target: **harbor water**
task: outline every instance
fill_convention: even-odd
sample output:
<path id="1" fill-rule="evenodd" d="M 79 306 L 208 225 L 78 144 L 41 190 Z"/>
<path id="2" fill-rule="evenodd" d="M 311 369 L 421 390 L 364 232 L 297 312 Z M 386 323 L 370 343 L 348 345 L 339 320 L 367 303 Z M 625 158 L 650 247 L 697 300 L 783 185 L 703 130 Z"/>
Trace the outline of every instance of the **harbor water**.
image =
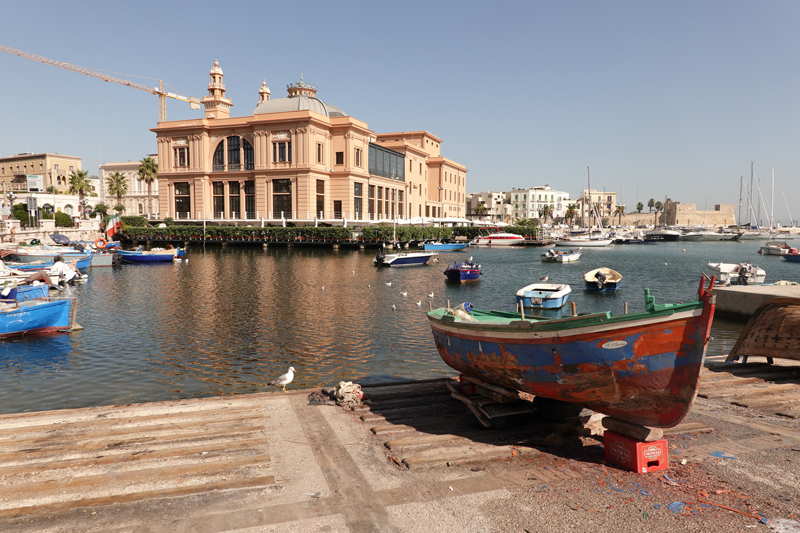
<path id="1" fill-rule="evenodd" d="M 343 380 L 367 383 L 440 377 L 455 374 L 438 358 L 425 314 L 429 308 L 471 302 L 476 308 L 514 311 L 516 290 L 547 276 L 550 283 L 568 283 L 578 312 L 610 311 L 614 314 L 644 310 L 644 288 L 650 288 L 658 304 L 693 300 L 707 262 L 753 262 L 766 270 L 768 284 L 778 280 L 800 281 L 800 266 L 773 256 L 758 256 L 759 241 L 742 242 L 686 242 L 585 248 L 579 262 L 563 264 L 541 263 L 540 256 L 546 249 L 529 247 L 473 248 L 463 252 L 440 253 L 440 263 L 427 266 L 377 269 L 372 264 L 375 250 L 304 248 L 189 247 L 186 262 L 90 269 L 88 282 L 63 291 L 78 300 L 77 322 L 86 329 L 74 333 L 0 341 L 0 413 L 8 413 L 246 393 L 276 390 L 267 384 L 292 366 L 297 370 L 291 389 L 333 385 Z M 582 273 L 605 265 L 623 274 L 622 288 L 616 294 L 588 293 L 583 288 Z M 708 355 L 728 354 L 744 324 L 715 318 Z M 464 285 L 447 283 L 442 271 L 448 264 L 471 256 L 485 271 L 480 281 Z M 548 311 L 546 316 L 557 316 L 559 311 Z M 562 312 L 572 312 L 569 302 Z"/>

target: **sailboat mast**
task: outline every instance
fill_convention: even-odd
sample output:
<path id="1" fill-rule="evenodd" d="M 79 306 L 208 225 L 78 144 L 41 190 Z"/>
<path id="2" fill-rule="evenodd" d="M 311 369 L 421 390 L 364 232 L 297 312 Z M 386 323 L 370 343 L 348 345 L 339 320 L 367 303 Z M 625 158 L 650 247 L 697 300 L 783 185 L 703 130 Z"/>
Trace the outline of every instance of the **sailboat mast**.
<path id="1" fill-rule="evenodd" d="M 739 208 L 737 222 L 737 229 L 741 222 L 741 216 L 742 202 L 743 176 L 740 176 L 740 189 Z"/>
<path id="2" fill-rule="evenodd" d="M 778 182 L 780 191 L 784 201 L 786 209 L 790 219 L 791 227 L 795 227 L 795 223 L 790 212 L 789 207 L 782 189 L 782 186 L 779 180 Z"/>
<path id="3" fill-rule="evenodd" d="M 592 220 L 593 213 L 591 192 L 590 171 L 589 166 L 587 166 L 587 177 L 588 189 L 587 194 L 588 192 L 589 220 L 589 228 L 590 233 L 593 225 Z"/>
<path id="4" fill-rule="evenodd" d="M 753 185 L 754 175 L 754 163 L 755 162 L 751 161 L 751 181 L 749 190 L 748 195 L 748 209 L 750 213 L 749 216 L 749 225 L 752 229 L 752 214 L 753 210 L 752 205 Z"/>
<path id="5" fill-rule="evenodd" d="M 775 181 L 774 164 L 771 167 L 771 197 L 770 216 L 770 220 L 771 228 L 775 227 L 774 204 L 774 187 Z"/>

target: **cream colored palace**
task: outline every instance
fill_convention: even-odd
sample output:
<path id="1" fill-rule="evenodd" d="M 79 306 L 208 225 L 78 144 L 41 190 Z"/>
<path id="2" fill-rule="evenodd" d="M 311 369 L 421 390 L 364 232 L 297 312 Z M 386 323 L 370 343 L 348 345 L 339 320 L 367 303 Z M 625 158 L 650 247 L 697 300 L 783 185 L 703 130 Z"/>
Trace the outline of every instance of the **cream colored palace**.
<path id="1" fill-rule="evenodd" d="M 163 122 L 151 130 L 157 134 L 158 152 L 159 214 L 176 219 L 242 221 L 376 220 L 421 217 L 464 217 L 467 168 L 440 155 L 441 139 L 425 131 L 375 134 L 367 124 L 316 98 L 317 88 L 301 81 L 288 86 L 288 97 L 272 99 L 265 81 L 258 92 L 258 103 L 250 116 L 230 118 L 232 101 L 226 97 L 222 71 L 217 60 L 211 70 L 207 96 L 203 98 L 205 119 Z"/>

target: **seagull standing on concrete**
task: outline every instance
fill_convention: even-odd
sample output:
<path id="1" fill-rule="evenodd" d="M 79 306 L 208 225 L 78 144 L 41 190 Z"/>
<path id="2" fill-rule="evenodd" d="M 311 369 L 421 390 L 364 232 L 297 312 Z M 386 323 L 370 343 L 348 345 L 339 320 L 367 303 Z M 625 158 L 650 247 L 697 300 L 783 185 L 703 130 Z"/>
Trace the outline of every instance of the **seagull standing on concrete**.
<path id="1" fill-rule="evenodd" d="M 392 284 L 392 282 L 387 282 L 385 283 L 387 286 L 391 286 Z"/>
<path id="2" fill-rule="evenodd" d="M 541 283 L 542 282 L 546 282 L 549 279 L 547 275 L 543 276 L 545 277 L 540 278 Z"/>
<path id="3" fill-rule="evenodd" d="M 428 295 L 429 298 L 433 298 L 434 297 L 434 293 L 433 292 L 429 294 Z"/>
<path id="4" fill-rule="evenodd" d="M 268 383 L 268 385 L 275 386 L 281 386 L 284 393 L 287 385 L 293 381 L 294 373 L 295 370 L 294 367 L 290 367 L 287 373 L 282 375 L 278 378 Z"/>
<path id="5" fill-rule="evenodd" d="M 400 293 L 403 297 L 407 297 L 407 291 L 401 291 Z"/>

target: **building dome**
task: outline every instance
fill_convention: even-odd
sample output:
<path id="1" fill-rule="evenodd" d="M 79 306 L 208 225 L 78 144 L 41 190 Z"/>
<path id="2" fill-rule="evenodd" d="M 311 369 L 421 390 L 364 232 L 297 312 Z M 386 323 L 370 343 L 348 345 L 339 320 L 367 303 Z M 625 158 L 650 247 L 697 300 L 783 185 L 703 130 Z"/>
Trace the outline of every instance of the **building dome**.
<path id="1" fill-rule="evenodd" d="M 285 98 L 271 99 L 262 100 L 253 112 L 253 115 L 309 110 L 328 117 L 342 117 L 348 115 L 340 109 L 324 102 L 316 98 L 316 94 L 317 88 L 304 82 L 301 74 L 301 82 L 286 86 L 289 96 Z"/>

